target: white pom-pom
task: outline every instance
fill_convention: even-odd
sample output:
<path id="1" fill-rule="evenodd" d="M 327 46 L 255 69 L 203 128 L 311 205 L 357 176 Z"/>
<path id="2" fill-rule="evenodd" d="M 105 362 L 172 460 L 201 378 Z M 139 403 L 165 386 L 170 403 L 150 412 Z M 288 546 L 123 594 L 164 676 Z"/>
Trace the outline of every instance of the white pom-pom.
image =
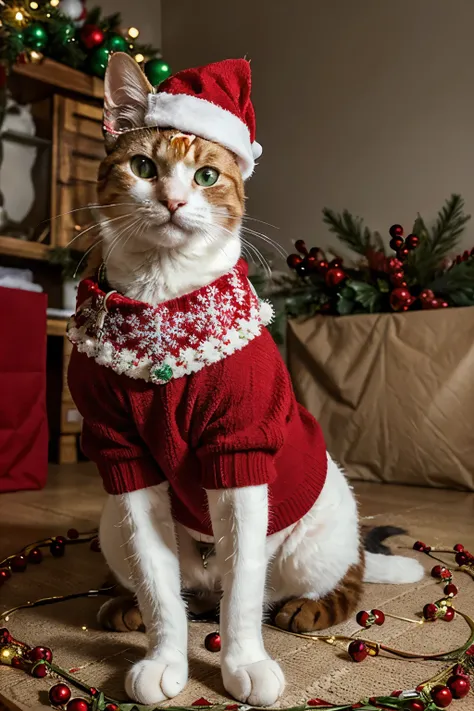
<path id="1" fill-rule="evenodd" d="M 270 302 L 266 301 L 260 301 L 260 315 L 261 319 L 265 326 L 269 325 L 273 320 L 275 315 L 273 306 Z"/>

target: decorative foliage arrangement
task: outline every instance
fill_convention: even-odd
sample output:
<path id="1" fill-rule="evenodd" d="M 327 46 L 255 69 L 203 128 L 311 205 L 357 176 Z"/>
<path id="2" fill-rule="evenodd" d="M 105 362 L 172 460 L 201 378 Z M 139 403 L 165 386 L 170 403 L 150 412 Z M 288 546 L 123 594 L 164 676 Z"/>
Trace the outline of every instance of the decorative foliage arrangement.
<path id="1" fill-rule="evenodd" d="M 0 36 L 0 64 L 8 71 L 17 62 L 39 63 L 46 57 L 88 74 L 100 77 L 104 76 L 109 56 L 113 52 L 119 51 L 128 53 L 143 65 L 150 82 L 155 86 L 170 75 L 170 69 L 166 62 L 159 57 L 159 51 L 151 46 L 142 44 L 137 41 L 139 30 L 133 27 L 126 30 L 121 29 L 121 18 L 119 12 L 103 18 L 100 8 L 96 8 L 87 13 L 81 0 L 0 0 L 1 17 Z"/>
<path id="2" fill-rule="evenodd" d="M 341 257 L 327 258 L 325 253 L 319 246 L 308 249 L 302 239 L 295 243 L 297 254 L 289 255 L 287 262 L 293 273 L 276 278 L 266 290 L 273 299 L 282 299 L 284 316 L 343 315 L 406 311 L 474 305 L 474 248 L 453 259 L 449 256 L 458 246 L 463 230 L 470 217 L 464 213 L 464 200 L 458 195 L 452 195 L 440 211 L 433 227 L 429 228 L 421 216 L 417 217 L 410 234 L 405 239 L 402 225 L 394 225 L 389 229 L 392 254 L 388 254 L 382 237 L 365 226 L 360 218 L 353 217 L 348 211 L 338 214 L 327 208 L 323 209 L 323 221 L 344 245 L 357 254 L 358 260 L 352 265 L 346 265 Z"/>
<path id="3" fill-rule="evenodd" d="M 441 563 L 433 567 L 431 574 L 443 587 L 443 598 L 425 605 L 421 619 L 413 620 L 388 614 L 380 610 L 360 611 L 356 617 L 358 625 L 367 631 L 372 625 L 381 626 L 391 617 L 415 624 L 431 624 L 438 620 L 449 622 L 457 615 L 464 619 L 470 630 L 469 638 L 455 650 L 427 655 L 395 649 L 371 640 L 337 635 L 303 635 L 285 631 L 284 634 L 295 634 L 316 643 L 322 642 L 345 650 L 352 661 L 359 663 L 383 653 L 407 659 L 419 659 L 447 662 L 446 667 L 430 679 L 422 682 L 414 689 L 393 691 L 389 696 L 370 696 L 354 703 L 335 705 L 321 699 L 310 699 L 303 705 L 282 711 L 308 711 L 316 707 L 330 711 L 351 711 L 357 709 L 361 711 L 438 711 L 449 706 L 453 700 L 466 698 L 471 689 L 471 677 L 474 672 L 474 620 L 452 605 L 459 590 L 453 582 L 453 572 L 433 553 L 453 555 L 457 565 L 456 572 L 464 572 L 474 578 L 474 556 L 459 543 L 452 549 L 435 549 L 418 540 L 412 548 Z M 47 677 L 55 681 L 49 691 L 49 700 L 52 708 L 62 711 L 157 711 L 161 707 L 145 706 L 130 702 L 122 702 L 108 697 L 102 692 L 76 678 L 74 669 L 67 671 L 54 662 L 52 650 L 46 646 L 32 647 L 14 638 L 5 627 L 0 632 L 0 664 L 24 671 L 39 679 Z M 49 547 L 52 554 L 59 558 L 67 544 L 91 541 L 92 550 L 99 550 L 95 531 L 83 534 L 71 528 L 66 537 L 57 536 L 31 544 L 0 562 L 0 569 L 20 572 L 25 570 L 27 562 L 36 563 L 41 561 L 40 548 Z M 0 621 L 7 621 L 18 610 L 52 604 L 75 598 L 111 594 L 112 588 L 41 599 L 22 605 L 0 614 Z M 201 697 L 189 707 L 173 707 L 174 711 L 248 711 L 249 707 L 241 704 L 213 704 Z M 205 637 L 204 646 L 211 653 L 220 652 L 220 635 L 215 631 Z M 84 696 L 74 696 L 71 687 L 77 689 Z"/>

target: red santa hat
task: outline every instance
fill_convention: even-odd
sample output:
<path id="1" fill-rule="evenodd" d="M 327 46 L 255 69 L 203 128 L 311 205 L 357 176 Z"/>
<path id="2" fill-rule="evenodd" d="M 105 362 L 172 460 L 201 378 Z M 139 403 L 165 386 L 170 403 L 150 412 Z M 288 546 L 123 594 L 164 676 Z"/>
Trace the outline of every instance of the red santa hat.
<path id="1" fill-rule="evenodd" d="M 237 157 L 244 179 L 248 178 L 253 172 L 255 161 L 262 153 L 262 149 L 255 139 L 256 126 L 254 109 L 250 99 L 251 87 L 251 75 L 249 62 L 242 59 L 231 59 L 180 72 L 161 83 L 154 94 L 148 95 L 148 108 L 145 118 L 146 125 L 164 128 L 174 128 L 220 144 L 232 151 Z"/>

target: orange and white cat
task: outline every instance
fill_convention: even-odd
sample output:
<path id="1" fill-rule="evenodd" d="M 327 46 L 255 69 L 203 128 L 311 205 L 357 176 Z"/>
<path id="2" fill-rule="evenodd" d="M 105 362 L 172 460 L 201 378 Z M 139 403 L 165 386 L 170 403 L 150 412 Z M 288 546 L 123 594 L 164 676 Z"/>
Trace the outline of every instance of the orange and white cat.
<path id="1" fill-rule="evenodd" d="M 148 655 L 129 670 L 125 683 L 127 694 L 138 703 L 156 704 L 179 695 L 188 679 L 186 606 L 182 594 L 183 590 L 205 591 L 220 595 L 221 668 L 225 688 L 235 699 L 253 706 L 275 705 L 285 686 L 283 671 L 265 650 L 262 635 L 262 616 L 266 604 L 274 606 L 276 625 L 297 631 L 312 631 L 342 621 L 356 608 L 363 582 L 413 583 L 423 576 L 423 568 L 413 559 L 364 551 L 354 496 L 344 474 L 327 453 L 327 471 L 321 492 L 301 519 L 268 536 L 272 507 L 267 483 L 244 487 L 206 490 L 212 537 L 182 525 L 174 518 L 168 481 L 107 498 L 100 526 L 101 547 L 108 564 L 119 582 L 136 596 L 149 641 Z M 109 287 L 130 299 L 156 306 L 198 290 L 234 270 L 242 252 L 240 232 L 244 210 L 244 178 L 252 171 L 240 155 L 218 141 L 208 140 L 208 129 L 188 133 L 182 123 L 144 127 L 154 91 L 134 61 L 124 54 L 112 55 L 105 79 L 105 118 L 109 130 L 106 141 L 108 153 L 100 168 L 98 192 L 102 218 L 103 255 Z M 214 542 L 215 552 L 204 567 L 196 541 Z M 156 421 L 157 440 L 164 425 Z M 74 395 L 81 402 L 81 388 L 76 386 Z"/>

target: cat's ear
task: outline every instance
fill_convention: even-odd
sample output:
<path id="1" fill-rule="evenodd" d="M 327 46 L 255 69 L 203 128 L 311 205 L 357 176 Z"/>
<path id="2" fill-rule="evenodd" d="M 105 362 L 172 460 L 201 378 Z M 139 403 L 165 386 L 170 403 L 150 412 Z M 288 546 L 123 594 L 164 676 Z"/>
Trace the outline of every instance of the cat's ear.
<path id="1" fill-rule="evenodd" d="M 114 53 L 110 58 L 104 80 L 104 112 L 103 123 L 105 140 L 107 149 L 112 148 L 117 138 L 122 132 L 132 129 L 145 127 L 144 119 L 148 105 L 148 95 L 155 92 L 135 60 L 125 53 Z"/>

